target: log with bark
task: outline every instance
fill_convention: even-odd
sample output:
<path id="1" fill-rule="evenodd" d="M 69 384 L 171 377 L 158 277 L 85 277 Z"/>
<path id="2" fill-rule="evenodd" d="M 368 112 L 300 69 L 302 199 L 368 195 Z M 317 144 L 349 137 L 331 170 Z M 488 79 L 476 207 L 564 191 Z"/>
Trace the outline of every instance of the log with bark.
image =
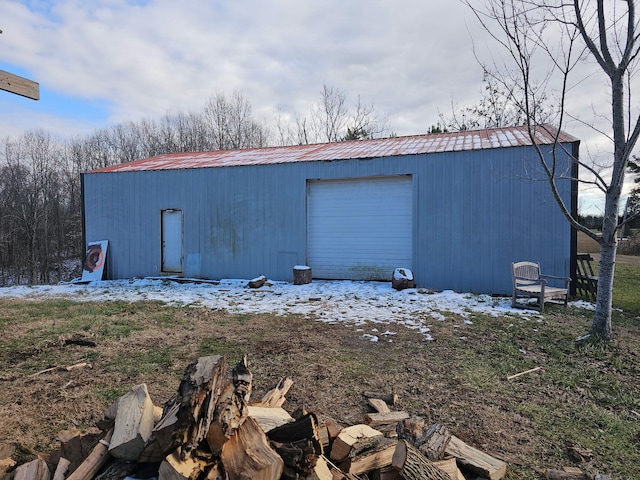
<path id="1" fill-rule="evenodd" d="M 425 433 L 421 437 L 417 439 L 415 446 L 431 461 L 436 461 L 442 459 L 451 438 L 451 434 L 447 428 L 440 424 L 434 424 L 429 427 Z"/>
<path id="2" fill-rule="evenodd" d="M 318 420 L 314 413 L 308 413 L 294 422 L 285 424 L 269 431 L 266 434 L 276 452 L 283 458 L 285 466 L 284 478 L 297 478 L 311 474 L 315 467 L 319 457 L 323 454 L 323 448 L 318 431 Z"/>
<path id="3" fill-rule="evenodd" d="M 548 480 L 590 480 L 590 477 L 579 469 L 574 467 L 566 467 L 560 470 L 556 469 L 547 469 L 545 472 L 545 478 Z"/>
<path id="4" fill-rule="evenodd" d="M 213 415 L 221 390 L 227 382 L 227 362 L 224 356 L 217 355 L 215 356 L 201 357 L 188 366 L 179 387 L 178 394 L 173 400 L 179 406 L 175 428 L 174 437 L 180 446 L 180 456 L 182 460 L 186 460 L 190 453 L 196 449 L 202 440 L 206 437 L 213 419 Z M 164 409 L 171 409 L 173 405 L 167 405 Z"/>
<path id="5" fill-rule="evenodd" d="M 387 393 L 379 392 L 365 391 L 362 395 L 368 399 L 371 398 L 378 399 L 382 400 L 389 405 L 395 405 L 398 401 L 398 395 L 394 393 Z"/>
<path id="6" fill-rule="evenodd" d="M 348 458 L 353 450 L 358 449 L 358 444 L 362 446 L 366 442 L 371 442 L 376 441 L 384 436 L 381 432 L 367 425 L 361 424 L 357 424 L 343 429 L 333 442 L 330 457 L 334 462 L 340 462 Z M 368 443 L 368 445 L 373 446 L 373 443 Z"/>
<path id="7" fill-rule="evenodd" d="M 294 266 L 293 271 L 293 281 L 294 285 L 301 285 L 308 284 L 312 282 L 312 270 L 309 266 L 299 265 L 298 266 Z"/>
<path id="8" fill-rule="evenodd" d="M 347 459 L 338 465 L 345 472 L 354 475 L 359 475 L 373 470 L 377 470 L 392 465 L 392 461 L 396 448 L 397 440 L 381 437 L 372 448 L 364 449 L 358 452 L 352 451 Z"/>
<path id="9" fill-rule="evenodd" d="M 391 424 L 396 424 L 401 421 L 410 417 L 409 413 L 402 411 L 392 411 L 384 413 L 371 413 L 365 414 L 364 419 L 364 423 L 368 425 L 373 426 Z"/>
<path id="10" fill-rule="evenodd" d="M 252 375 L 247 367 L 246 355 L 232 370 L 231 375 L 223 385 L 216 405 L 213 411 L 213 416 L 206 437 L 209 446 L 214 453 L 218 453 L 229 438 L 233 435 L 246 419 L 248 414 L 248 401 L 250 397 L 252 386 Z"/>
<path id="11" fill-rule="evenodd" d="M 405 480 L 453 480 L 447 473 L 433 465 L 425 456 L 409 443 L 405 440 L 398 440 L 396 448 L 393 456 L 392 463 L 393 467 L 397 469 Z"/>

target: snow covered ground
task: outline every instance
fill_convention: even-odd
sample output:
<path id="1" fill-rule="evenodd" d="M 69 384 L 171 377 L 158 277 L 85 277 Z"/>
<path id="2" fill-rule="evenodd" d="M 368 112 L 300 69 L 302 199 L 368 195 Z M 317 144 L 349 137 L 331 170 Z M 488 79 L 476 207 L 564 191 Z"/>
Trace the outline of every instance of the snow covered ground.
<path id="1" fill-rule="evenodd" d="M 222 279 L 218 284 L 206 283 L 180 283 L 166 279 L 136 279 L 127 280 L 92 282 L 84 285 L 70 283 L 54 285 L 6 287 L 0 289 L 0 298 L 19 298 L 39 300 L 50 298 L 65 298 L 76 301 L 98 301 L 121 300 L 129 301 L 156 300 L 175 305 L 186 305 L 222 309 L 234 313 L 256 313 L 299 314 L 331 323 L 344 322 L 361 327 L 367 326 L 364 336 L 372 341 L 391 340 L 393 325 L 403 325 L 421 332 L 427 340 L 431 340 L 430 326 L 453 315 L 470 324 L 474 313 L 496 316 L 522 316 L 534 319 L 540 316 L 535 310 L 511 309 L 511 298 L 447 291 L 431 293 L 421 289 L 393 290 L 389 282 L 315 281 L 306 285 L 295 285 L 285 282 L 274 282 L 259 289 L 247 289 L 247 280 Z M 590 303 L 582 302 L 571 302 L 576 308 L 594 308 Z"/>

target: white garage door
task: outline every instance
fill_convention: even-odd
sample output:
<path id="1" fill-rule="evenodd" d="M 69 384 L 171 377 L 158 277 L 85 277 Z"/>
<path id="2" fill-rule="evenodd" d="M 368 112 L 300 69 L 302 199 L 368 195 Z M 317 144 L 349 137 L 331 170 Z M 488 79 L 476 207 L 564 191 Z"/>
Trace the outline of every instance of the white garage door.
<path id="1" fill-rule="evenodd" d="M 412 180 L 409 176 L 348 180 L 314 181 L 308 183 L 308 262 L 312 269 L 314 278 L 325 279 L 379 280 L 390 280 L 393 270 L 399 267 L 412 268 Z"/>

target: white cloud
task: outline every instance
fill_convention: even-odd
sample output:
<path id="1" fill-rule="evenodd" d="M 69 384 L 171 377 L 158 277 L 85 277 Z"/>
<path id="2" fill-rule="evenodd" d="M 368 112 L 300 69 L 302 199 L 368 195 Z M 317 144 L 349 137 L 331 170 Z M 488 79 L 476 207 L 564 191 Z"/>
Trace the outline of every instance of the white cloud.
<path id="1" fill-rule="evenodd" d="M 12 53 L 0 53 L 2 60 L 26 68 L 40 81 L 42 88 L 84 99 L 100 99 L 112 106 L 106 124 L 176 111 L 199 109 L 214 92 L 230 93 L 239 89 L 252 103 L 256 112 L 268 118 L 275 109 L 303 112 L 318 99 L 323 83 L 344 90 L 355 101 L 357 94 L 388 116 L 397 133 L 421 133 L 437 118 L 437 109 L 448 105 L 452 97 L 462 101 L 478 95 L 481 71 L 471 57 L 469 37 L 462 17 L 465 8 L 456 2 L 435 6 L 419 1 L 322 2 L 276 1 L 214 2 L 161 0 L 137 3 L 120 0 L 81 1 L 61 0 L 49 9 L 29 11 L 23 3 L 9 0 L 5 7 L 5 16 L 13 28 L 4 39 Z"/>
<path id="2" fill-rule="evenodd" d="M 375 104 L 377 113 L 388 116 L 390 129 L 399 134 L 423 133 L 438 120 L 438 112 L 450 113 L 452 102 L 461 108 L 478 100 L 482 87 L 482 70 L 473 56 L 473 46 L 486 59 L 496 52 L 468 8 L 461 2 L 427 2 L 416 0 L 388 0 L 302 2 L 298 0 L 244 1 L 160 0 L 67 0 L 29 2 L 4 0 L 1 7 L 4 34 L 0 36 L 0 68 L 19 68 L 41 84 L 42 101 L 27 103 L 0 91 L 0 135 L 16 135 L 25 129 L 40 128 L 65 137 L 120 122 L 163 115 L 168 112 L 197 111 L 214 92 L 229 94 L 238 90 L 251 102 L 256 117 L 270 122 L 278 108 L 290 116 L 307 113 L 309 106 L 317 101 L 324 84 L 343 90 L 354 104 L 359 94 L 363 102 Z M 585 122 L 603 121 L 610 108 L 606 101 L 607 79 L 585 73 L 574 87 L 570 109 Z M 570 122 L 567 131 L 582 139 L 582 158 L 595 151 L 601 159 L 608 148 L 604 140 L 578 122 Z M 83 115 L 81 104 L 102 106 Z M 47 97 L 54 95 L 64 99 L 55 104 Z"/>

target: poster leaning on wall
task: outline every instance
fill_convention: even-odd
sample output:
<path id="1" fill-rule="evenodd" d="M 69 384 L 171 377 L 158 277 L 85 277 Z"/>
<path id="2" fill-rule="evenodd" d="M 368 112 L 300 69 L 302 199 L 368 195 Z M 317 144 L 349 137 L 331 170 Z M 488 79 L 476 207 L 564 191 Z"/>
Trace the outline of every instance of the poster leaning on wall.
<path id="1" fill-rule="evenodd" d="M 108 240 L 102 240 L 88 243 L 82 274 L 81 282 L 101 281 L 103 277 L 108 244 Z"/>

